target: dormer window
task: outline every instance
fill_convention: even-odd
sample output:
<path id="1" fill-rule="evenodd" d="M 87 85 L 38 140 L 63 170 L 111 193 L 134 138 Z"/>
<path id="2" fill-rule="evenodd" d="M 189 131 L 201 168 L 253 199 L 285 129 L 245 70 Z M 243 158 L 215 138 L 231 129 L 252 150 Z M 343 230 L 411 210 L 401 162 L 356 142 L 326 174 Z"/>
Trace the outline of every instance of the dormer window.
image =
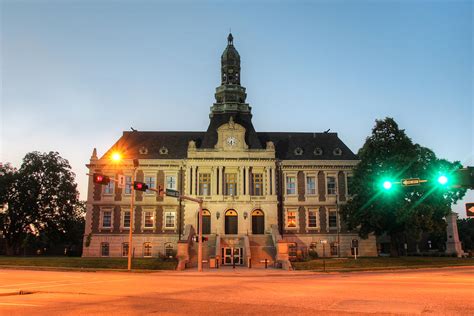
<path id="1" fill-rule="evenodd" d="M 302 148 L 301 147 L 297 147 L 294 151 L 294 154 L 297 156 L 301 156 L 303 153 L 304 152 Z"/>
<path id="2" fill-rule="evenodd" d="M 141 146 L 143 147 L 140 147 L 139 152 L 140 155 L 144 155 L 148 154 L 148 150 L 145 146 Z"/>
<path id="3" fill-rule="evenodd" d="M 313 152 L 315 156 L 320 156 L 324 153 L 323 152 L 322 148 L 318 147 L 316 148 L 315 148 L 314 152 Z"/>
<path id="4" fill-rule="evenodd" d="M 159 149 L 160 156 L 161 155 L 167 155 L 168 153 L 168 151 L 167 147 L 163 146 Z"/>
<path id="5" fill-rule="evenodd" d="M 342 150 L 340 148 L 336 148 L 333 150 L 333 154 L 336 156 L 341 156 L 342 154 Z"/>

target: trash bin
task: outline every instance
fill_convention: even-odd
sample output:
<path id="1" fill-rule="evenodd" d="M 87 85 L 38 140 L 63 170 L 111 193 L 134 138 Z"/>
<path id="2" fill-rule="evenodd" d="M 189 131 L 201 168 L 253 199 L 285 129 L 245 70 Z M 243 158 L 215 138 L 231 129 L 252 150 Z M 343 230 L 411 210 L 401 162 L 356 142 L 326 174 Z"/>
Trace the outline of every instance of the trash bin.
<path id="1" fill-rule="evenodd" d="M 216 268 L 216 258 L 212 257 L 209 259 L 209 268 Z"/>

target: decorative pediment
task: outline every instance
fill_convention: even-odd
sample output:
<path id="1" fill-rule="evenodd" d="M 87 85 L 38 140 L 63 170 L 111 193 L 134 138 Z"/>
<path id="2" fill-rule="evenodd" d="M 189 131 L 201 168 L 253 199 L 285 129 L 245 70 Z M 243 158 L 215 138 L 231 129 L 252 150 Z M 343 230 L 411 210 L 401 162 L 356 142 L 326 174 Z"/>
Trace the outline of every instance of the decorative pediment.
<path id="1" fill-rule="evenodd" d="M 241 150 L 248 149 L 248 146 L 245 141 L 245 134 L 246 130 L 243 126 L 239 124 L 234 122 L 233 117 L 231 116 L 228 123 L 221 125 L 217 130 L 218 136 L 218 140 L 215 146 L 216 149 L 228 151 L 237 151 Z"/>

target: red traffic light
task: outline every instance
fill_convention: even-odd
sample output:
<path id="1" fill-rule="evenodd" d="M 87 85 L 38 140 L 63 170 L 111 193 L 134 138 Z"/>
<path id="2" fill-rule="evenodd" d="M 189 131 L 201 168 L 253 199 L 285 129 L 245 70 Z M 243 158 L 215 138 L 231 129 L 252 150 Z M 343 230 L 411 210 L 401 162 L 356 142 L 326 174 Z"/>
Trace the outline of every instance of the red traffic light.
<path id="1" fill-rule="evenodd" d="M 143 191 L 143 192 L 147 191 L 148 187 L 148 185 L 142 182 L 138 182 L 136 180 L 133 184 L 134 189 L 138 191 Z"/>
<path id="2" fill-rule="evenodd" d="M 93 176 L 93 182 L 99 184 L 104 185 L 108 185 L 106 184 L 110 183 L 110 179 L 109 177 L 102 174 L 96 173 L 94 173 Z"/>

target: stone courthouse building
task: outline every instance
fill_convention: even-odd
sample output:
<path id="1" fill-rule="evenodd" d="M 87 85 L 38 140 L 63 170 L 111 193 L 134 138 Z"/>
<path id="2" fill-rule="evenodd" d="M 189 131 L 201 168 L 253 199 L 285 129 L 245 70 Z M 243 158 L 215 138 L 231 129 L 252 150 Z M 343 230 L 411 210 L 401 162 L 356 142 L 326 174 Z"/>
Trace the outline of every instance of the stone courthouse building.
<path id="1" fill-rule="evenodd" d="M 267 259 L 271 263 L 287 266 L 288 260 L 295 260 L 310 253 L 332 257 L 351 255 L 351 241 L 359 238 L 356 233 L 347 230 L 337 214 L 340 206 L 347 201 L 350 192 L 348 186 L 353 168 L 358 162 L 356 155 L 341 141 L 336 133 L 257 132 L 252 122 L 251 106 L 246 101 L 246 90 L 241 84 L 241 70 L 240 57 L 233 43 L 233 36 L 229 33 L 227 46 L 221 57 L 221 84 L 216 88 L 215 101 L 210 110 L 210 121 L 206 132 L 178 132 L 128 131 L 99 159 L 95 148 L 88 166 L 90 173 L 98 172 L 114 177 L 124 174 L 127 185 L 122 189 L 112 182 L 106 186 L 94 184 L 91 176 L 89 182 L 83 256 L 97 257 L 104 256 L 116 257 L 127 256 L 130 224 L 130 209 L 132 172 L 136 174 L 136 181 L 146 182 L 149 187 L 175 189 L 186 195 L 203 199 L 203 233 L 209 238 L 204 244 L 204 259 L 216 258 L 221 265 L 247 265 L 251 259 L 252 267 Z M 197 262 L 197 244 L 191 240 L 198 228 L 198 207 L 196 203 L 158 195 L 152 191 L 143 192 L 135 191 L 133 252 L 135 257 L 179 256 L 181 268 L 195 266 Z M 373 256 L 377 254 L 375 238 L 372 236 L 365 240 L 359 240 L 359 256 Z M 120 151 L 125 159 L 119 164 L 112 163 L 110 157 L 113 151 Z"/>

